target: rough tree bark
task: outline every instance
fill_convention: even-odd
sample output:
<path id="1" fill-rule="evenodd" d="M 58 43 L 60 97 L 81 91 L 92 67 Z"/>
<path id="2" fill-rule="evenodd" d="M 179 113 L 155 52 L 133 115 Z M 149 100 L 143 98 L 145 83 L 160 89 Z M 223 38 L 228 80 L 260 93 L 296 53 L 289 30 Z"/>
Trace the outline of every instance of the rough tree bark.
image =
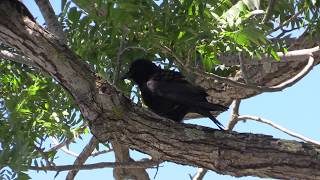
<path id="1" fill-rule="evenodd" d="M 20 51 L 30 58 L 44 71 L 48 73 L 53 77 L 73 96 L 83 115 L 90 122 L 92 131 L 99 141 L 113 140 L 126 145 L 131 148 L 148 154 L 159 161 L 169 161 L 181 164 L 186 164 L 201 167 L 215 171 L 221 174 L 227 174 L 235 176 L 254 176 L 287 179 L 293 178 L 302 179 L 320 179 L 320 148 L 308 143 L 276 139 L 270 136 L 246 133 L 224 132 L 200 126 L 176 123 L 158 116 L 153 113 L 135 106 L 111 85 L 95 76 L 84 62 L 67 47 L 59 43 L 57 39 L 38 25 L 28 15 L 24 16 L 25 11 L 21 10 L 21 5 L 18 1 L 2 0 L 0 4 L 0 41 Z"/>

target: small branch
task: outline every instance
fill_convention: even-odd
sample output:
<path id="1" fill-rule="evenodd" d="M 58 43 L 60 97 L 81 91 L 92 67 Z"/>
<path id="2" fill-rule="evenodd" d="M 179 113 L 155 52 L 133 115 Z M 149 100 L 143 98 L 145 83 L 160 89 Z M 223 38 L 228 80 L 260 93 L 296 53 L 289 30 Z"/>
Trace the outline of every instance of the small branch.
<path id="1" fill-rule="evenodd" d="M 279 57 L 283 59 L 294 56 L 308 56 L 309 58 L 308 62 L 304 69 L 299 73 L 291 79 L 288 80 L 278 85 L 270 87 L 252 85 L 234 81 L 225 77 L 223 77 L 210 73 L 205 73 L 197 69 L 193 68 L 191 70 L 194 74 L 198 75 L 206 79 L 214 79 L 227 84 L 234 86 L 243 88 L 250 89 L 260 92 L 275 92 L 280 91 L 286 88 L 291 86 L 297 82 L 305 76 L 313 68 L 314 60 L 312 53 L 317 52 L 320 50 L 319 46 L 316 46 L 316 47 L 308 49 L 292 51 L 286 53 L 285 55 L 281 52 L 278 53 Z M 171 54 L 175 59 L 177 64 L 183 68 L 185 67 L 183 61 L 169 48 L 165 46 L 161 45 L 160 44 L 160 48 L 164 51 Z"/>
<path id="2" fill-rule="evenodd" d="M 67 140 L 61 143 L 57 143 L 59 142 L 54 138 L 55 139 L 54 141 L 51 137 L 51 139 L 55 145 L 54 147 L 50 148 L 47 152 L 57 151 L 57 150 L 62 148 L 63 147 L 69 145 L 73 140 L 74 142 L 74 138 L 67 139 Z"/>
<path id="3" fill-rule="evenodd" d="M 44 150 L 39 147 L 35 145 L 34 144 L 34 148 L 38 151 L 36 152 L 40 152 L 39 153 L 46 162 L 47 167 L 48 166 L 52 166 L 51 165 L 55 166 L 54 162 L 50 161 L 48 155 L 47 157 L 47 153 L 43 151 Z"/>
<path id="4" fill-rule="evenodd" d="M 52 7 L 49 1 L 50 0 L 35 0 L 46 22 L 46 24 L 50 32 L 57 36 L 61 43 L 62 42 L 63 44 L 67 44 L 67 39 L 62 27 L 58 20 Z"/>
<path id="5" fill-rule="evenodd" d="M 242 115 L 237 118 L 239 122 L 240 121 L 249 120 L 253 120 L 259 122 L 270 125 L 271 126 L 289 135 L 296 138 L 313 144 L 320 145 L 320 142 L 313 140 L 309 138 L 303 136 L 297 133 L 291 131 L 281 126 L 274 123 L 270 120 L 264 119 L 256 116 Z"/>
<path id="6" fill-rule="evenodd" d="M 246 67 L 245 67 L 243 59 L 242 54 L 240 51 L 238 55 L 239 58 L 240 68 L 242 76 L 246 84 L 251 84 L 249 78 L 247 74 Z"/>
<path id="7" fill-rule="evenodd" d="M 124 49 L 126 38 L 128 34 L 128 28 L 126 27 L 124 27 L 122 36 L 121 37 L 120 42 L 120 46 L 118 51 L 116 65 L 114 71 L 113 84 L 117 84 L 119 80 L 121 66 L 122 64 L 121 57 L 122 53 L 121 53 Z"/>
<path id="8" fill-rule="evenodd" d="M 67 149 L 66 147 L 62 146 L 59 143 L 57 139 L 53 137 L 50 137 L 50 138 L 52 141 L 56 146 L 60 146 L 62 147 L 60 147 L 56 149 L 60 149 L 67 154 L 71 155 L 72 156 L 77 157 L 80 155 L 76 153 Z M 67 144 L 68 143 L 64 144 L 67 145 Z"/>
<path id="9" fill-rule="evenodd" d="M 83 165 L 88 158 L 94 150 L 95 148 L 99 143 L 99 141 L 94 137 L 92 137 L 89 142 L 84 148 L 77 158 L 74 162 L 73 166 L 79 166 Z M 70 171 L 69 171 L 67 175 L 66 180 L 73 180 L 78 172 L 79 172 L 79 169 L 74 169 Z"/>
<path id="10" fill-rule="evenodd" d="M 241 100 L 239 99 L 235 99 L 232 104 L 232 110 L 231 117 L 228 124 L 227 129 L 228 131 L 232 131 L 235 126 L 237 123 L 238 122 L 239 110 Z"/>
<path id="11" fill-rule="evenodd" d="M 306 75 L 310 72 L 314 65 L 314 59 L 312 53 L 309 58 L 308 62 L 304 69 L 292 78 L 278 85 L 270 87 L 270 88 L 265 89 L 270 91 L 267 92 L 271 92 L 280 91 L 284 89 L 293 85 L 300 80 Z"/>
<path id="12" fill-rule="evenodd" d="M 88 170 L 106 168 L 131 168 L 129 169 L 136 168 L 140 168 L 144 169 L 145 168 L 149 168 L 155 166 L 160 162 L 156 161 L 148 160 L 150 161 L 144 161 L 128 162 L 124 163 L 114 162 L 104 162 L 92 164 L 80 165 L 70 165 L 52 166 L 48 166 L 42 167 L 32 166 L 26 167 L 30 170 L 34 170 L 39 171 L 41 170 L 46 171 L 57 171 L 61 172 L 61 171 L 80 170 Z"/>
<path id="13" fill-rule="evenodd" d="M 284 27 L 290 22 L 296 19 L 305 9 L 303 8 L 301 9 L 295 14 L 281 24 L 277 27 L 267 33 L 268 34 L 270 34 L 277 31 L 278 30 Z"/>
<path id="14" fill-rule="evenodd" d="M 104 150 L 93 153 L 90 155 L 93 157 L 99 156 L 99 155 L 111 152 L 114 150 L 112 149 L 107 149 L 109 150 Z"/>
<path id="15" fill-rule="evenodd" d="M 193 176 L 191 180 L 202 180 L 207 172 L 208 172 L 208 170 L 203 168 L 198 168 L 197 173 Z"/>
<path id="16" fill-rule="evenodd" d="M 264 17 L 263 16 L 262 24 L 265 24 L 269 19 L 273 8 L 275 3 L 274 4 L 275 0 L 269 0 L 267 10 L 266 8 L 266 13 Z"/>

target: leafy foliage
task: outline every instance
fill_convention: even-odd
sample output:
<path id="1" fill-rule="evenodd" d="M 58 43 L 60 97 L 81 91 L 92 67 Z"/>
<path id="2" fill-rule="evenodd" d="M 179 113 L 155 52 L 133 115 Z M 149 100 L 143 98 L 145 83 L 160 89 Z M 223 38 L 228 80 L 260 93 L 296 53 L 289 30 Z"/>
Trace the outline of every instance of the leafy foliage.
<path id="1" fill-rule="evenodd" d="M 71 130 L 78 127 L 83 118 L 76 117 L 76 108 L 70 96 L 51 78 L 42 75 L 34 69 L 14 63 L 6 61 L 0 61 L 0 71 L 2 75 L 0 78 L 0 83 L 1 87 L 0 92 L 1 96 L 0 117 L 0 165 L 9 167 L 18 172 L 26 169 L 26 167 L 32 163 L 32 159 L 41 157 L 39 153 L 34 148 L 39 147 L 44 148 L 43 142 L 50 136 L 58 137 L 61 141 L 73 136 Z M 55 152 L 47 154 L 50 159 L 54 158 Z"/>

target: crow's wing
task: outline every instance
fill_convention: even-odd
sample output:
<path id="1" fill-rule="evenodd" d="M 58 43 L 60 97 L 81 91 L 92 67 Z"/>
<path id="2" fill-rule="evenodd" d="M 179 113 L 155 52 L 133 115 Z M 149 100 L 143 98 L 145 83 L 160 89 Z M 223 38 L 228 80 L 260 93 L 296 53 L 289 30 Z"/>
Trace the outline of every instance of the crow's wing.
<path id="1" fill-rule="evenodd" d="M 206 99 L 207 94 L 204 89 L 198 86 L 194 86 L 184 79 L 176 80 L 172 79 L 170 80 L 161 78 L 160 80 L 158 76 L 155 78 L 151 78 L 147 83 L 147 87 L 152 93 L 153 94 L 157 96 L 162 97 L 167 100 L 175 102 L 181 104 L 196 108 L 201 108 L 212 111 L 222 111 L 226 110 L 226 107 L 216 104 L 209 103 Z"/>

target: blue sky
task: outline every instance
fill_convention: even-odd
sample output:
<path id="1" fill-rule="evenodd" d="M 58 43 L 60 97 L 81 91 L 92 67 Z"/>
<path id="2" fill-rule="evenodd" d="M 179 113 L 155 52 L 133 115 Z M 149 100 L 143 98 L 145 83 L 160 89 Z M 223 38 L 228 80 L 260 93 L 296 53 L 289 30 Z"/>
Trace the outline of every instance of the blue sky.
<path id="1" fill-rule="evenodd" d="M 317 113 L 319 109 L 320 96 L 319 94 L 320 90 L 319 75 L 320 67 L 317 66 L 304 78 L 294 86 L 287 89 L 282 92 L 271 93 L 267 93 L 248 99 L 242 101 L 239 112 L 243 115 L 256 115 L 270 120 L 291 130 L 313 139 L 320 141 L 320 136 L 319 117 Z M 196 168 L 187 166 L 177 165 L 173 163 L 163 163 L 159 170 L 158 174 L 155 179 L 159 180 L 180 179 L 189 180 L 189 174 L 193 175 L 196 171 Z M 272 135 L 278 138 L 295 139 L 266 125 L 250 121 L 244 123 L 239 123 L 234 130 L 241 132 L 248 132 Z M 97 179 L 113 179 L 112 169 L 106 168 L 104 169 L 86 171 L 82 171 L 76 176 L 75 180 Z M 225 175 L 219 175 L 211 171 L 203 178 L 206 180 L 216 179 L 223 180 L 233 180 L 237 179 L 246 180 L 257 180 L 261 178 L 251 177 L 237 178 Z M 22 0 L 39 22 L 43 24 L 43 19 L 38 9 L 33 0 Z M 43 173 L 45 172 L 28 171 L 33 180 L 54 179 L 55 172 Z M 60 158 L 56 161 L 58 165 L 73 164 L 74 158 L 59 151 L 58 155 Z M 86 163 L 103 162 L 110 162 L 114 161 L 113 152 L 93 159 L 89 159 Z M 71 146 L 72 151 L 81 152 L 82 148 L 88 142 L 89 137 L 85 137 L 84 140 L 80 140 L 77 144 Z M 205 126 L 214 127 L 213 123 L 207 118 L 188 121 L 187 123 L 196 123 Z M 220 115 L 218 118 L 222 123 L 226 125 L 230 116 L 229 111 Z M 61 5 L 59 0 L 50 0 L 54 7 L 56 12 L 60 12 Z M 133 159 L 139 159 L 145 156 L 135 151 L 131 152 Z M 59 180 L 65 179 L 66 172 L 61 172 L 55 179 Z M 151 179 L 156 171 L 155 169 L 148 170 Z"/>

